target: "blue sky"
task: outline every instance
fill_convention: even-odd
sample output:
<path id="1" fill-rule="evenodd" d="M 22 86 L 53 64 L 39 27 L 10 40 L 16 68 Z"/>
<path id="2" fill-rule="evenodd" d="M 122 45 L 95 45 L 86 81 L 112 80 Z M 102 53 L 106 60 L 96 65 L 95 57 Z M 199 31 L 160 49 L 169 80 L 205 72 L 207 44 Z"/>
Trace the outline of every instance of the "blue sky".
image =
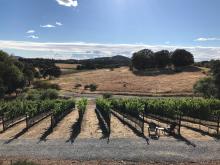
<path id="1" fill-rule="evenodd" d="M 149 48 L 155 51 L 162 49 L 173 50 L 177 48 L 184 48 L 194 53 L 196 60 L 204 60 L 214 58 L 220 58 L 220 0 L 120 0 L 0 0 L 0 18 L 1 22 L 0 31 L 0 49 L 4 50 L 19 56 L 29 57 L 66 58 L 87 58 L 103 56 L 110 56 L 118 54 L 131 56 L 133 52 L 143 48 Z"/>

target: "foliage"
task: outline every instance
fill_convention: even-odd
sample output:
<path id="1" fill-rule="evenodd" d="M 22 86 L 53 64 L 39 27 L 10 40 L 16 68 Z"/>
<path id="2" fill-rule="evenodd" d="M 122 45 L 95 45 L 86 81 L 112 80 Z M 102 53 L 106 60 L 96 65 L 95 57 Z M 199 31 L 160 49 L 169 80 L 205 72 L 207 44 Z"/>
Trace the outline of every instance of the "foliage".
<path id="1" fill-rule="evenodd" d="M 217 60 L 212 62 L 211 71 L 213 75 L 214 82 L 217 89 L 217 97 L 220 98 L 220 60 Z"/>
<path id="2" fill-rule="evenodd" d="M 87 105 L 87 99 L 85 98 L 83 98 L 78 101 L 77 102 L 77 106 L 79 113 L 83 113 L 82 114 L 85 112 Z"/>
<path id="3" fill-rule="evenodd" d="M 189 52 L 183 49 L 178 49 L 176 50 L 172 53 L 171 58 L 173 65 L 176 67 L 186 66 L 190 65 L 194 63 L 194 59 L 193 55 Z"/>
<path id="4" fill-rule="evenodd" d="M 209 63 L 211 66 L 211 77 L 205 78 L 198 81 L 194 86 L 194 91 L 201 94 L 205 97 L 213 97 L 220 98 L 220 60 L 213 60 Z"/>
<path id="5" fill-rule="evenodd" d="M 100 98 L 96 100 L 96 110 L 100 112 L 101 115 L 107 124 L 108 125 L 108 129 L 111 129 L 109 128 L 110 126 L 110 122 L 111 106 L 112 108 L 111 103 L 111 101 L 107 99 L 104 99 Z"/>
<path id="6" fill-rule="evenodd" d="M 33 81 L 33 85 L 35 89 L 50 89 L 48 88 L 53 89 L 60 90 L 60 86 L 57 84 L 53 84 L 46 81 L 41 81 L 39 80 L 34 82 Z"/>
<path id="7" fill-rule="evenodd" d="M 109 100 L 105 99 L 102 99 L 100 98 L 96 100 L 96 106 L 99 110 L 103 111 L 108 112 L 111 110 L 111 102 Z"/>
<path id="8" fill-rule="evenodd" d="M 158 68 L 163 68 L 169 65 L 171 61 L 170 60 L 170 55 L 169 51 L 165 50 L 162 50 L 154 53 L 156 66 Z"/>
<path id="9" fill-rule="evenodd" d="M 145 49 L 141 50 L 133 54 L 132 59 L 132 66 L 137 69 L 139 70 L 143 70 L 147 68 L 153 68 L 155 65 L 154 53 L 150 50 L 148 49 Z"/>
<path id="10" fill-rule="evenodd" d="M 90 91 L 96 91 L 97 87 L 97 85 L 95 84 L 90 84 L 89 88 L 90 86 Z"/>
<path id="11" fill-rule="evenodd" d="M 84 89 L 90 89 L 90 91 L 96 91 L 96 90 L 98 86 L 96 84 L 92 83 L 93 84 L 86 85 L 85 84 Z"/>
<path id="12" fill-rule="evenodd" d="M 52 109 L 54 113 L 59 113 L 75 106 L 75 104 L 74 100 L 64 100 L 60 99 L 62 100 L 39 100 L 35 101 L 29 100 L 17 100 L 6 102 L 0 102 L 0 115 L 1 117 L 4 113 L 4 118 L 7 120 L 9 120 L 20 116 L 27 115 L 30 117 L 33 117 L 37 115 L 42 113 L 52 111 Z"/>
<path id="13" fill-rule="evenodd" d="M 63 100 L 56 103 L 54 108 L 53 110 L 53 114 L 57 116 L 61 115 L 62 113 L 71 109 L 75 107 L 75 101 L 71 99 L 67 100 Z"/>
<path id="14" fill-rule="evenodd" d="M 220 108 L 220 100 L 212 99 L 196 99 L 184 98 L 182 99 L 149 99 L 145 100 L 145 109 L 147 113 L 150 113 L 155 114 L 160 116 L 175 117 L 175 115 L 179 115 L 180 114 L 182 115 L 200 119 L 207 119 L 211 116 L 215 114 Z"/>
<path id="15" fill-rule="evenodd" d="M 197 82 L 196 83 L 193 88 L 194 88 L 194 93 L 198 94 L 196 93 L 202 94 L 205 98 L 209 98 L 216 97 L 217 91 L 217 89 L 215 85 L 214 81 L 212 77 L 208 77 L 204 78 L 200 80 Z"/>
<path id="16" fill-rule="evenodd" d="M 59 95 L 57 91 L 57 90 L 52 89 L 48 89 L 43 91 L 42 92 L 40 99 L 44 100 L 49 99 L 57 99 Z"/>
<path id="17" fill-rule="evenodd" d="M 29 65 L 27 65 L 19 61 L 14 57 L 13 56 L 9 56 L 6 52 L 0 51 L 0 97 L 4 97 L 5 94 L 10 94 L 17 91 L 17 89 L 23 89 L 27 84 L 28 81 L 29 83 L 33 80 L 33 76 L 35 69 Z"/>
<path id="18" fill-rule="evenodd" d="M 54 99 L 58 99 L 58 94 L 57 90 L 52 89 L 40 90 L 34 89 L 32 89 L 28 91 L 24 94 L 22 95 L 24 96 L 18 97 L 18 98 L 30 100 L 41 100 Z"/>
<path id="19" fill-rule="evenodd" d="M 31 65 L 36 68 L 38 68 L 40 75 L 45 78 L 49 76 L 58 77 L 61 75 L 61 71 L 60 68 L 55 65 L 55 61 L 54 60 L 46 59 L 36 58 L 38 59 L 28 59 L 20 58 L 19 60 L 25 63 L 27 63 Z M 39 76 L 37 73 L 34 75 Z"/>
<path id="20" fill-rule="evenodd" d="M 133 99 L 112 99 L 111 101 L 113 109 L 121 112 L 127 114 L 129 114 L 135 117 L 139 118 L 140 114 L 144 112 L 144 105 L 142 100 L 140 99 L 135 98 Z"/>
<path id="21" fill-rule="evenodd" d="M 130 99 L 111 99 L 111 103 L 114 110 L 120 111 L 120 112 L 129 114 L 135 117 L 139 117 L 140 113 L 144 111 L 148 113 L 164 117 L 173 118 L 175 118 L 177 114 L 178 115 L 182 115 L 195 118 L 200 119 L 208 120 L 210 116 L 216 115 L 220 115 L 220 100 L 214 99 L 198 99 L 200 98 L 194 99 L 187 98 L 173 99 L 142 99 L 132 98 Z"/>
<path id="22" fill-rule="evenodd" d="M 105 93 L 101 96 L 105 99 L 107 99 L 112 98 L 112 94 L 110 93 Z"/>

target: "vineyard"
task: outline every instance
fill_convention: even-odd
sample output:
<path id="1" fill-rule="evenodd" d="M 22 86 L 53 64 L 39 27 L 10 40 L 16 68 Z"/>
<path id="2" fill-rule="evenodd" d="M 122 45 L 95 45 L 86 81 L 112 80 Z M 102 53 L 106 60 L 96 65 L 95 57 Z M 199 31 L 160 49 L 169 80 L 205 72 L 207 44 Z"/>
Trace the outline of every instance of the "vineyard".
<path id="1" fill-rule="evenodd" d="M 169 124 L 175 123 L 176 127 L 176 133 L 181 135 L 181 126 L 190 127 L 190 123 L 199 124 L 199 131 L 207 131 L 201 129 L 201 125 L 207 128 L 209 134 L 209 129 L 214 130 L 214 135 L 219 135 L 220 111 L 220 100 L 210 99 L 139 99 L 136 98 L 132 99 L 109 99 L 111 100 L 103 99 L 97 99 L 97 106 L 103 117 L 106 121 L 110 121 L 110 114 L 112 113 L 117 116 L 122 117 L 122 121 L 126 119 L 131 122 L 140 128 L 141 133 L 144 133 L 144 123 L 146 122 L 145 118 L 149 118 Z"/>
<path id="2" fill-rule="evenodd" d="M 33 101 L 29 100 L 18 100 L 1 102 L 0 107 L 0 124 L 1 130 L 0 137 L 6 137 L 12 136 L 12 130 L 20 129 L 15 137 L 20 136 L 26 132 L 25 137 L 37 136 L 41 139 L 52 138 L 66 138 L 72 142 L 79 136 L 79 138 L 87 138 L 91 137 L 100 138 L 110 138 L 130 137 L 134 138 L 135 136 L 148 137 L 148 132 L 149 124 L 153 122 L 159 127 L 166 130 L 169 125 L 175 124 L 175 135 L 186 135 L 189 137 L 202 137 L 203 135 L 198 136 L 199 133 L 206 134 L 210 137 L 219 135 L 220 101 L 213 99 L 191 99 L 187 98 L 175 99 L 151 99 L 131 98 L 127 99 L 117 98 L 113 98 L 107 99 L 99 98 L 94 102 L 83 98 L 76 101 L 72 99 L 37 100 Z M 40 131 L 42 135 L 39 134 Z"/>
<path id="3" fill-rule="evenodd" d="M 3 132 L 7 130 L 9 128 L 24 120 L 26 121 L 26 128 L 28 128 L 47 117 L 47 116 L 51 115 L 51 122 L 52 126 L 55 126 L 58 121 L 68 113 L 65 112 L 71 111 L 75 106 L 75 101 L 73 100 L 63 100 L 59 99 L 61 100 L 52 100 L 36 101 L 22 100 L 18 100 L 7 102 L 1 102 L 0 107 L 0 113 L 2 126 L 2 130 Z"/>

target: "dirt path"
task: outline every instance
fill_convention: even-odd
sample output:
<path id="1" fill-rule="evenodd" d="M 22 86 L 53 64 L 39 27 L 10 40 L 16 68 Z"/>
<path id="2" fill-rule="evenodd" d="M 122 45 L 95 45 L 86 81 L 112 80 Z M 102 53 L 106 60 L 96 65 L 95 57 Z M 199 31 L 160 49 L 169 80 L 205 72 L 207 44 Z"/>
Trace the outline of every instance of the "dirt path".
<path id="1" fill-rule="evenodd" d="M 51 116 L 48 116 L 48 117 L 44 119 L 27 130 L 24 134 L 19 137 L 19 139 L 39 139 L 46 130 L 50 127 L 51 121 Z"/>
<path id="2" fill-rule="evenodd" d="M 88 104 L 86 112 L 85 112 L 83 120 L 81 129 L 81 133 L 79 134 L 79 138 L 101 138 L 102 136 L 102 131 L 99 127 L 99 122 L 95 112 L 95 105 L 94 101 L 89 101 Z"/>
<path id="3" fill-rule="evenodd" d="M 125 125 L 121 122 L 120 122 L 118 118 L 116 118 L 113 114 L 111 117 L 111 138 L 138 138 L 132 130 L 126 125 Z"/>
<path id="4" fill-rule="evenodd" d="M 11 139 L 15 137 L 17 135 L 24 129 L 26 128 L 26 123 L 27 122 L 23 121 L 19 123 L 10 128 L 4 132 L 2 133 L 0 133 L 0 139 Z"/>
<path id="5" fill-rule="evenodd" d="M 47 138 L 50 139 L 68 139 L 70 136 L 72 129 L 72 125 L 77 121 L 78 117 L 78 111 L 76 110 L 74 110 L 70 113 L 60 121 L 60 123 L 55 127 L 53 131 Z"/>

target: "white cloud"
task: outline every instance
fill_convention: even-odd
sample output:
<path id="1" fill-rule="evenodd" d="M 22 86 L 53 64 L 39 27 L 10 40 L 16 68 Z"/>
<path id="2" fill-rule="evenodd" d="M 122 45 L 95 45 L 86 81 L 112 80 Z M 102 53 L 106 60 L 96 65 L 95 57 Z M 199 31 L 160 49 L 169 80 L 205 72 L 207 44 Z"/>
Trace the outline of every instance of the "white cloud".
<path id="1" fill-rule="evenodd" d="M 154 50 L 152 51 L 157 51 L 165 49 L 171 51 L 172 51 L 178 48 L 185 49 L 193 53 L 196 61 L 205 60 L 216 59 L 220 59 L 220 47 L 211 47 L 191 46 L 187 47 L 187 46 L 156 45 L 136 44 L 110 44 L 88 43 L 83 42 L 65 43 L 48 43 L 38 42 L 16 41 L 8 41 L 0 40 L 0 49 L 12 50 L 17 50 L 25 52 L 29 52 L 30 58 L 35 51 L 35 54 L 44 54 L 48 53 L 50 58 L 58 58 L 55 54 L 59 54 L 59 58 L 62 56 L 62 59 L 65 59 L 77 57 L 78 59 L 86 57 L 90 58 L 103 56 L 107 56 L 122 55 L 126 56 L 131 57 L 133 53 L 144 48 Z M 42 56 L 45 57 L 47 56 Z"/>
<path id="2" fill-rule="evenodd" d="M 48 25 L 40 25 L 40 27 L 45 28 L 55 28 L 55 26 L 50 24 L 46 24 Z"/>
<path id="3" fill-rule="evenodd" d="M 29 30 L 25 33 L 31 34 L 35 33 L 35 30 Z"/>
<path id="4" fill-rule="evenodd" d="M 35 35 L 30 35 L 26 37 L 34 39 L 39 39 L 39 37 Z"/>
<path id="5" fill-rule="evenodd" d="M 203 37 L 196 39 L 195 41 L 203 42 L 208 41 L 220 41 L 220 38 L 201 38 Z"/>
<path id="6" fill-rule="evenodd" d="M 64 25 L 60 22 L 56 22 L 56 25 L 60 26 Z"/>
<path id="7" fill-rule="evenodd" d="M 70 7 L 77 7 L 78 5 L 78 1 L 76 0 L 55 0 L 57 1 L 59 5 Z"/>

